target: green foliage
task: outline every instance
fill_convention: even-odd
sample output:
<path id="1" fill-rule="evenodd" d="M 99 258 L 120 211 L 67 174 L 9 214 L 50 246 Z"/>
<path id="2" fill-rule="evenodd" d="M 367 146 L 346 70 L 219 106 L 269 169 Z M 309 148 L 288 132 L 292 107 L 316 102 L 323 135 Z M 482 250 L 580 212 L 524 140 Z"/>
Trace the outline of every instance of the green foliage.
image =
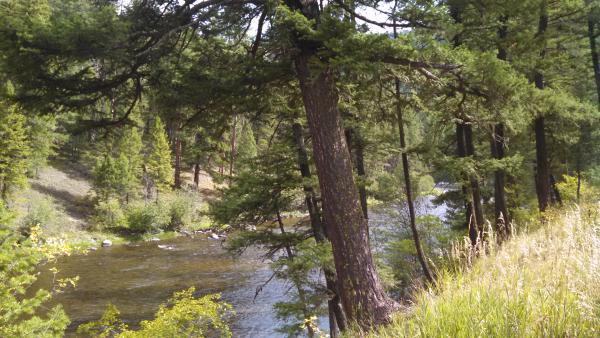
<path id="1" fill-rule="evenodd" d="M 120 229 L 127 228 L 127 219 L 122 208 L 120 202 L 116 199 L 111 198 L 99 201 L 95 208 L 94 222 L 99 229 L 103 229 L 110 230 L 119 231 Z"/>
<path id="2" fill-rule="evenodd" d="M 118 148 L 119 154 L 125 156 L 128 160 L 132 172 L 131 179 L 133 179 L 132 183 L 139 184 L 139 180 L 141 179 L 144 160 L 143 146 L 142 136 L 136 127 L 132 127 L 125 130 L 119 141 Z"/>
<path id="3" fill-rule="evenodd" d="M 218 294 L 205 296 L 198 298 L 194 298 L 194 287 L 174 294 L 173 298 L 169 300 L 168 305 L 161 305 L 154 319 L 140 322 L 140 330 L 130 330 L 119 318 L 119 310 L 111 304 L 99 321 L 83 324 L 78 329 L 78 333 L 94 337 L 144 338 L 149 337 L 209 337 L 213 336 L 226 337 L 232 337 L 231 332 L 225 320 L 227 316 L 233 313 L 232 308 L 229 304 L 222 302 Z"/>
<path id="4" fill-rule="evenodd" d="M 96 207 L 95 222 L 98 228 L 119 233 L 133 235 L 141 235 L 147 233 L 156 233 L 162 231 L 171 231 L 190 226 L 193 222 L 194 210 L 192 203 L 191 197 L 183 193 L 172 196 L 163 196 L 155 204 L 154 202 L 134 201 L 124 206 L 117 199 L 111 198 L 105 201 L 100 201 Z"/>
<path id="5" fill-rule="evenodd" d="M 167 229 L 170 221 L 168 210 L 160 203 L 150 203 L 136 202 L 127 206 L 125 211 L 126 217 L 126 230 L 131 233 L 138 234 L 149 232 L 156 232 L 162 229 Z"/>
<path id="6" fill-rule="evenodd" d="M 30 145 L 31 151 L 28 158 L 28 175 L 32 177 L 37 177 L 40 169 L 44 168 L 47 164 L 48 158 L 56 154 L 56 148 L 60 135 L 55 131 L 56 127 L 56 119 L 49 116 L 34 116 L 29 118 L 27 122 L 28 129 L 28 140 Z"/>
<path id="7" fill-rule="evenodd" d="M 164 125 L 159 117 L 156 117 L 150 131 L 150 151 L 147 160 L 147 164 L 148 172 L 158 190 L 168 190 L 173 181 L 173 171 L 171 163 L 171 153 Z"/>
<path id="8" fill-rule="evenodd" d="M 550 216 L 547 223 L 534 233 L 519 234 L 497 251 L 492 250 L 490 254 L 475 262 L 472 267 L 461 270 L 454 274 L 442 273 L 434 290 L 424 290 L 418 294 L 410 311 L 398 313 L 392 325 L 371 335 L 379 337 L 470 337 L 475 336 L 498 337 L 521 337 L 562 336 L 595 337 L 600 323 L 598 312 L 600 305 L 600 294 L 595 282 L 599 273 L 597 264 L 600 241 L 598 237 L 598 221 L 597 216 L 583 218 L 587 211 L 556 217 Z M 472 258 L 471 254 L 464 252 L 459 255 Z"/>
<path id="9" fill-rule="evenodd" d="M 46 314 L 42 316 L 38 315 L 47 305 L 52 296 L 50 292 L 41 289 L 34 293 L 30 293 L 31 287 L 37 278 L 36 268 L 44 259 L 48 258 L 47 253 L 39 243 L 39 239 L 35 233 L 28 239 L 23 238 L 11 232 L 0 221 L 0 336 L 5 337 L 62 337 L 69 322 L 69 320 L 60 305 L 47 309 Z M 3 207 L 0 202 L 0 214 L 6 215 L 6 211 L 2 211 Z"/>
<path id="10" fill-rule="evenodd" d="M 19 228 L 22 234 L 29 234 L 32 227 L 41 226 L 50 227 L 56 224 L 58 218 L 57 207 L 50 198 L 44 197 L 39 198 L 33 198 L 29 201 L 26 214 L 21 221 Z"/>
<path id="11" fill-rule="evenodd" d="M 7 200 L 11 191 L 17 188 L 25 186 L 27 182 L 26 174 L 28 166 L 28 157 L 31 151 L 27 137 L 27 130 L 25 124 L 25 118 L 16 104 L 11 104 L 0 99 L 0 197 L 5 201 Z"/>
<path id="12" fill-rule="evenodd" d="M 169 221 L 168 225 L 163 230 L 173 230 L 180 229 L 189 225 L 192 223 L 193 204 L 191 198 L 182 193 L 178 193 L 170 202 L 168 207 Z"/>
<path id="13" fill-rule="evenodd" d="M 119 318 L 120 312 L 117 307 L 109 303 L 105 311 L 99 320 L 79 325 L 77 329 L 78 334 L 92 337 L 103 338 L 114 337 L 118 335 L 118 334 L 127 330 L 127 325 Z"/>
<path id="14" fill-rule="evenodd" d="M 556 184 L 556 186 L 559 191 L 562 201 L 568 203 L 574 203 L 578 202 L 577 190 L 580 183 L 581 183 L 580 189 L 580 194 L 586 193 L 586 184 L 583 182 L 577 182 L 579 181 L 577 176 L 564 175 L 561 181 Z"/>
<path id="15" fill-rule="evenodd" d="M 241 162 L 247 161 L 258 155 L 257 154 L 257 147 L 255 138 L 254 133 L 252 129 L 252 125 L 247 121 L 241 125 L 242 127 L 240 133 L 238 144 L 237 153 L 237 161 Z"/>

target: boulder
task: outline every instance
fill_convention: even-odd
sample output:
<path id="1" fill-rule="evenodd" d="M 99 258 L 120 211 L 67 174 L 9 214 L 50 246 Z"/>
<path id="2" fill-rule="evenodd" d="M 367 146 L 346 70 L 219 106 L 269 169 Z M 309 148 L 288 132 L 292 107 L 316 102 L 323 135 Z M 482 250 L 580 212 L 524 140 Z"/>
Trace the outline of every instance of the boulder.
<path id="1" fill-rule="evenodd" d="M 112 241 L 107 239 L 105 240 L 103 240 L 102 243 L 102 247 L 108 247 L 112 246 Z"/>

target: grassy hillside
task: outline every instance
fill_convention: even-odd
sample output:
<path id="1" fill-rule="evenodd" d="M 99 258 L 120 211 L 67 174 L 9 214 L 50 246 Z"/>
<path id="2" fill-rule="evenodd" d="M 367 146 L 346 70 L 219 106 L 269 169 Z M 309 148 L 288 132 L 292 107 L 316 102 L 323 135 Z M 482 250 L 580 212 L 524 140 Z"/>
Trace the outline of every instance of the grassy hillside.
<path id="1" fill-rule="evenodd" d="M 56 160 L 46 167 L 40 170 L 35 178 L 30 178 L 27 186 L 16 193 L 11 206 L 14 210 L 16 218 L 12 225 L 16 227 L 30 226 L 40 224 L 44 239 L 56 241 L 65 241 L 72 244 L 80 244 L 86 246 L 95 246 L 105 239 L 109 239 L 115 243 L 121 243 L 131 240 L 114 233 L 97 228 L 94 223 L 95 209 L 94 193 L 92 187 L 92 180 L 88 171 L 84 166 L 70 162 Z M 197 191 L 192 189 L 193 176 L 191 172 L 187 171 L 183 173 L 187 201 L 194 205 L 188 212 L 193 213 L 194 223 L 187 226 L 192 227 L 207 226 L 200 224 L 196 212 L 214 193 L 215 186 L 207 173 L 201 171 L 199 187 Z M 177 196 L 177 192 L 164 192 L 161 197 L 164 202 L 174 200 Z M 169 233 L 162 234 L 148 234 L 147 238 L 154 237 L 167 238 L 175 234 Z"/>
<path id="2" fill-rule="evenodd" d="M 517 236 L 497 250 L 493 248 L 487 256 L 477 260 L 471 268 L 463 268 L 458 274 L 446 274 L 440 278 L 439 286 L 434 290 L 424 291 L 417 296 L 414 303 L 398 313 L 392 325 L 369 335 L 380 337 L 600 337 L 600 227 L 596 208 L 584 211 L 578 210 L 561 215 L 548 216 L 547 223 Z"/>

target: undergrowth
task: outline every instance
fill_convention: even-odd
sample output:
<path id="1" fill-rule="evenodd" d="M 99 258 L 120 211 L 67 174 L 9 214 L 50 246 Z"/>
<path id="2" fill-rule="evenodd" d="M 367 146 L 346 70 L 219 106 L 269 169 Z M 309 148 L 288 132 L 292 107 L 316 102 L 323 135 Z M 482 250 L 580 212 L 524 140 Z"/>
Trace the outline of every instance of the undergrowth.
<path id="1" fill-rule="evenodd" d="M 583 210 L 578 208 L 562 214 L 557 212 L 544 215 L 544 221 L 518 234 L 500 247 L 494 245 L 488 248 L 475 260 L 467 249 L 454 250 L 455 263 L 450 272 L 440 272 L 436 286 L 418 293 L 412 303 L 396 314 L 391 325 L 369 334 L 374 337 L 598 337 L 600 333 L 600 243 L 600 229 L 597 206 Z"/>

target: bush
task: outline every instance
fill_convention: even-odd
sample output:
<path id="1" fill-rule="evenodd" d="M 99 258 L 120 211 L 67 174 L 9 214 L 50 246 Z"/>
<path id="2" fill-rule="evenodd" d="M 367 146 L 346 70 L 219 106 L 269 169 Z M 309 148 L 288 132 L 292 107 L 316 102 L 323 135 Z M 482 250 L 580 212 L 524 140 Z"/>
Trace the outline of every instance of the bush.
<path id="1" fill-rule="evenodd" d="M 126 210 L 126 216 L 129 232 L 140 234 L 148 232 L 154 232 L 164 228 L 169 222 L 169 216 L 160 204 L 151 203 L 147 204 L 139 202 L 137 203 L 133 203 L 128 206 Z"/>
<path id="2" fill-rule="evenodd" d="M 188 196 L 182 194 L 178 194 L 170 203 L 168 209 L 169 218 L 169 222 L 163 230 L 172 230 L 179 229 L 192 223 L 192 216 L 193 204 L 191 200 Z"/>
<path id="3" fill-rule="evenodd" d="M 98 228 L 104 230 L 117 231 L 121 231 L 128 228 L 128 225 L 126 217 L 121 207 L 120 202 L 116 199 L 112 198 L 105 201 L 100 201 L 97 205 L 95 209 L 96 214 L 94 218 L 94 222 Z"/>
<path id="4" fill-rule="evenodd" d="M 56 206 L 51 199 L 43 197 L 33 198 L 29 203 L 27 212 L 21 222 L 20 229 L 21 233 L 26 235 L 30 233 L 31 228 L 35 226 L 51 226 L 55 224 L 58 218 Z"/>
<path id="5" fill-rule="evenodd" d="M 208 336 L 231 337 L 231 332 L 224 319 L 233 310 L 229 304 L 221 302 L 219 295 L 209 295 L 199 298 L 194 298 L 194 287 L 187 290 L 175 293 L 172 299 L 168 302 L 172 306 L 161 305 L 153 320 L 141 321 L 139 330 L 130 330 L 119 318 L 119 311 L 113 305 L 109 305 L 107 310 L 99 321 L 83 324 L 78 329 L 78 333 L 85 336 L 104 337 L 136 338 L 155 337 L 204 337 Z"/>
<path id="6" fill-rule="evenodd" d="M 38 290 L 35 294 L 27 292 L 37 278 L 36 268 L 41 261 L 48 258 L 45 254 L 49 251 L 40 245 L 36 233 L 36 228 L 31 229 L 33 232 L 30 239 L 26 240 L 8 230 L 0 228 L 0 337 L 62 337 L 69 322 L 68 318 L 60 306 L 48 309 L 47 304 L 51 298 L 51 293 L 45 290 Z M 37 314 L 42 309 L 47 314 L 42 317 Z"/>

